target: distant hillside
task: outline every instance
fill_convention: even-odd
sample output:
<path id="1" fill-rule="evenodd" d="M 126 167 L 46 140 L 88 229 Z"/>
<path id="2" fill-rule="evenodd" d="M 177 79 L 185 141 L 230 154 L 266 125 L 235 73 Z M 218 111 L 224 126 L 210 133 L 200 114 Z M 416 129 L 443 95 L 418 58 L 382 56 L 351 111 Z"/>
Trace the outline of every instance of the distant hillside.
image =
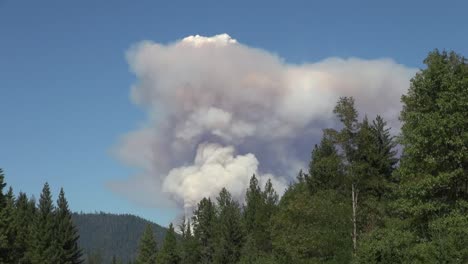
<path id="1" fill-rule="evenodd" d="M 132 215 L 120 215 L 104 213 L 86 214 L 80 214 L 74 213 L 73 219 L 79 231 L 80 237 L 79 243 L 84 252 L 86 258 L 91 255 L 100 255 L 104 264 L 109 263 L 114 255 L 122 260 L 126 263 L 130 260 L 135 259 L 140 237 L 143 232 L 145 227 L 148 223 L 152 224 L 159 246 L 161 245 L 166 232 L 165 228 L 142 218 Z"/>

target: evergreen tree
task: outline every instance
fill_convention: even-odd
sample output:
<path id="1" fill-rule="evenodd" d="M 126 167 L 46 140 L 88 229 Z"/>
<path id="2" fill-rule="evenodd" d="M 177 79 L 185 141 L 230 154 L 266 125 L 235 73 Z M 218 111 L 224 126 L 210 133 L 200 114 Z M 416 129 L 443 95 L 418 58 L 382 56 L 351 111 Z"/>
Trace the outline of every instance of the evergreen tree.
<path id="1" fill-rule="evenodd" d="M 260 215 L 263 207 L 264 207 L 264 201 L 262 193 L 257 179 L 255 175 L 253 175 L 250 180 L 249 186 L 246 192 L 244 209 L 243 212 L 243 224 L 246 234 L 246 239 L 243 250 L 242 255 L 242 263 L 253 263 L 257 258 L 260 254 L 260 250 L 258 245 L 260 244 L 257 240 L 262 236 L 261 223 L 262 220 Z"/>
<path id="2" fill-rule="evenodd" d="M 2 219 L 2 224 L 3 240 L 2 242 L 4 243 L 0 249 L 0 260 L 6 263 L 14 263 L 19 259 L 18 255 L 18 251 L 15 246 L 16 246 L 16 230 L 17 232 L 15 221 L 16 220 L 15 215 L 16 212 L 15 207 L 15 199 L 12 187 L 9 187 L 8 191 L 4 197 L 4 207 L 1 212 L 0 218 Z"/>
<path id="3" fill-rule="evenodd" d="M 393 172 L 397 163 L 398 163 L 397 152 L 395 149 L 397 144 L 396 143 L 393 136 L 390 135 L 390 128 L 387 127 L 387 123 L 384 121 L 382 117 L 378 115 L 372 124 L 371 128 L 374 138 L 376 146 L 377 151 L 375 160 L 376 164 L 373 165 L 377 168 L 379 175 L 382 175 L 387 181 L 392 182 L 396 181 L 392 177 Z"/>
<path id="4" fill-rule="evenodd" d="M 68 203 L 65 197 L 63 189 L 61 189 L 59 195 L 57 203 L 56 215 L 57 237 L 57 246 L 59 262 L 65 264 L 78 264 L 83 262 L 82 257 L 82 253 L 78 246 L 78 241 L 79 237 L 77 229 L 74 224 L 71 217 L 71 213 L 68 207 Z"/>
<path id="5" fill-rule="evenodd" d="M 215 205 L 210 198 L 203 198 L 198 204 L 197 208 L 194 212 L 193 219 L 194 235 L 199 245 L 200 258 L 200 262 L 204 264 L 211 263 L 213 262 L 214 251 L 216 240 L 215 242 L 216 234 L 216 210 Z"/>
<path id="6" fill-rule="evenodd" d="M 186 222 L 184 217 L 182 224 L 179 227 L 182 234 L 181 247 L 180 254 L 181 252 L 181 264 L 187 264 L 198 263 L 200 258 L 199 248 L 198 243 L 191 231 L 191 225 L 190 221 Z"/>
<path id="7" fill-rule="evenodd" d="M 150 224 L 147 224 L 140 241 L 138 255 L 136 261 L 137 264 L 155 264 L 156 262 L 157 250 L 157 245 L 152 228 Z"/>
<path id="8" fill-rule="evenodd" d="M 217 198 L 218 208 L 218 220 L 217 229 L 218 233 L 216 246 L 215 249 L 215 254 L 214 263 L 223 263 L 227 264 L 231 263 L 235 263 L 240 259 L 241 251 L 243 244 L 243 237 L 240 208 L 237 202 L 233 200 L 230 193 L 223 187 Z"/>
<path id="9" fill-rule="evenodd" d="M 45 183 L 39 201 L 38 209 L 34 224 L 32 239 L 32 245 L 31 260 L 33 264 L 54 263 L 59 263 L 59 253 L 56 233 L 55 208 L 52 201 L 52 197 L 48 183 Z"/>
<path id="10" fill-rule="evenodd" d="M 352 245 L 349 235 L 351 228 L 351 222 L 349 221 L 350 211 L 350 206 L 343 197 L 334 190 L 321 190 L 317 191 L 312 195 L 305 181 L 300 181 L 290 186 L 281 199 L 279 206 L 279 211 L 273 216 L 272 223 L 272 240 L 274 252 L 278 263 L 350 263 Z"/>
<path id="11" fill-rule="evenodd" d="M 468 212 L 468 137 L 466 132 L 468 128 L 468 106 L 468 60 L 453 52 L 440 52 L 436 50 L 430 53 L 424 62 L 428 67 L 421 71 L 412 79 L 408 94 L 402 97 L 403 109 L 401 113 L 402 129 L 401 143 L 404 147 L 400 166 L 398 171 L 401 181 L 401 196 L 397 204 L 399 215 L 410 221 L 410 228 L 422 243 L 418 243 L 419 257 L 424 254 L 437 256 L 438 261 L 446 263 L 451 262 L 453 257 L 463 252 L 459 259 L 468 261 L 466 232 L 463 228 L 466 224 L 462 224 Z M 446 237 L 450 233 L 453 237 Z"/>
<path id="12" fill-rule="evenodd" d="M 314 192 L 321 190 L 332 189 L 342 191 L 345 189 L 343 174 L 343 168 L 340 157 L 332 140 L 324 135 L 319 145 L 315 145 L 311 156 L 311 160 L 309 164 L 309 173 L 307 177 L 307 182 L 311 191 Z"/>
<path id="13" fill-rule="evenodd" d="M 179 264 L 180 262 L 180 258 L 178 250 L 176 235 L 172 222 L 170 225 L 162 246 L 157 256 L 157 263 L 164 264 Z"/>
<path id="14" fill-rule="evenodd" d="M 17 250 L 17 258 L 18 262 L 26 264 L 31 262 L 28 255 L 28 251 L 31 247 L 31 241 L 32 224 L 34 221 L 34 210 L 35 204 L 32 209 L 30 202 L 25 193 L 20 192 L 16 201 L 15 227 L 16 231 L 15 249 Z"/>
<path id="15" fill-rule="evenodd" d="M 6 184 L 4 180 L 4 176 L 3 171 L 0 167 L 0 263 L 6 263 L 8 260 L 8 255 L 9 255 L 7 231 L 9 227 L 9 224 L 6 210 L 6 199 L 3 190 L 6 186 Z"/>
<path id="16" fill-rule="evenodd" d="M 246 203 L 244 207 L 243 218 L 243 224 L 246 234 L 242 258 L 242 263 L 251 263 L 271 254 L 272 250 L 271 233 L 271 217 L 276 211 L 279 197 L 272 185 L 271 180 L 268 180 L 263 191 L 261 190 L 255 175 L 251 178 L 249 187 L 246 192 Z"/>

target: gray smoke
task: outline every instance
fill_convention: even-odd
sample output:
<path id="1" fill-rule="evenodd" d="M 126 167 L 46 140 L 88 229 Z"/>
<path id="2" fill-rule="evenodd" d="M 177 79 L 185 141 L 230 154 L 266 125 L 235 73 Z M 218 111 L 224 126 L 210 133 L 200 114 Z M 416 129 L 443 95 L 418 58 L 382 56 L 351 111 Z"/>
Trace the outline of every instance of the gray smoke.
<path id="1" fill-rule="evenodd" d="M 280 194 L 299 168 L 304 168 L 313 145 L 320 137 L 322 128 L 334 125 L 332 109 L 340 96 L 352 96 L 356 98 L 358 109 L 372 118 L 375 114 L 381 114 L 394 128 L 399 129 L 398 114 L 401 108 L 400 97 L 408 88 L 410 79 L 417 70 L 397 63 L 390 59 L 371 60 L 331 58 L 318 62 L 298 65 L 285 63 L 283 59 L 267 51 L 243 45 L 226 34 L 211 37 L 191 36 L 167 45 L 146 41 L 131 47 L 126 56 L 137 81 L 131 89 L 131 99 L 148 113 L 148 119 L 144 126 L 123 136 L 114 151 L 122 161 L 139 169 L 141 173 L 126 180 L 109 183 L 112 189 L 138 202 L 149 201 L 151 206 L 174 205 L 190 209 L 203 197 L 216 195 L 222 187 L 226 187 L 241 201 L 250 178 L 254 173 L 258 175 L 262 183 L 271 178 Z"/>

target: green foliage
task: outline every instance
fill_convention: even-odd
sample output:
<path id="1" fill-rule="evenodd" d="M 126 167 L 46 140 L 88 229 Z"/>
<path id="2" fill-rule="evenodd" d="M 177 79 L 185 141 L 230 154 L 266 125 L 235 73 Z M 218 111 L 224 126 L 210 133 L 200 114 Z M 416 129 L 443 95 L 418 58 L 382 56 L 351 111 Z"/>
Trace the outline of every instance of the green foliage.
<path id="1" fill-rule="evenodd" d="M 17 249 L 15 247 L 15 241 L 17 230 L 15 223 L 16 218 L 15 215 L 15 198 L 11 186 L 8 191 L 4 197 L 4 206 L 0 213 L 0 217 L 2 222 L 2 226 L 3 238 L 3 244 L 0 249 L 0 261 L 7 263 L 16 262 L 19 258 Z"/>
<path id="2" fill-rule="evenodd" d="M 342 191 L 345 187 L 344 182 L 343 165 L 340 157 L 332 140 L 327 137 L 323 137 L 319 145 L 315 145 L 309 165 L 309 173 L 307 177 L 307 183 L 311 191 L 314 192 L 321 190 L 333 189 Z"/>
<path id="3" fill-rule="evenodd" d="M 156 262 L 157 248 L 157 244 L 155 239 L 154 238 L 154 233 L 152 229 L 151 225 L 147 224 L 140 241 L 138 255 L 136 261 L 137 264 L 155 264 Z"/>
<path id="4" fill-rule="evenodd" d="M 56 216 L 55 211 L 55 207 L 53 204 L 52 197 L 48 183 L 46 183 L 43 188 L 42 192 L 40 196 L 37 214 L 34 221 L 32 243 L 31 260 L 33 264 L 52 263 L 59 263 L 58 256 L 58 242 L 56 239 L 56 227 L 57 227 L 55 219 Z"/>
<path id="5" fill-rule="evenodd" d="M 410 251 L 416 242 L 416 238 L 415 234 L 407 230 L 401 220 L 393 219 L 388 219 L 383 227 L 376 229 L 369 233 L 362 239 L 353 263 L 380 263 L 384 264 L 405 263 L 414 263 Z"/>
<path id="6" fill-rule="evenodd" d="M 279 263 L 348 263 L 351 257 L 350 222 L 349 220 L 350 208 L 349 204 L 345 202 L 342 196 L 331 190 L 318 191 L 311 195 L 307 187 L 304 183 L 297 183 L 289 188 L 284 195 L 279 206 L 279 212 L 274 216 L 273 223 L 273 244 L 276 257 L 277 256 Z"/>
<path id="7" fill-rule="evenodd" d="M 3 190 L 6 186 L 4 179 L 3 169 L 0 169 L 0 263 L 6 263 L 8 260 L 9 252 L 8 237 L 7 235 L 10 223 L 8 219 L 8 214 L 6 206 L 7 205 L 5 195 L 3 191 Z"/>
<path id="8" fill-rule="evenodd" d="M 35 214 L 35 205 L 31 204 L 25 193 L 19 193 L 16 203 L 15 208 L 16 206 L 15 221 L 14 221 L 16 232 L 15 246 L 17 256 L 16 258 L 18 262 L 23 263 L 29 263 L 31 262 L 27 253 L 30 247 L 31 243 L 30 239 L 32 231 L 32 224 L 34 220 Z"/>
<path id="9" fill-rule="evenodd" d="M 58 246 L 57 244 L 59 262 L 65 264 L 78 264 L 83 262 L 82 257 L 82 252 L 78 246 L 78 242 L 79 236 L 76 228 L 72 220 L 71 212 L 68 207 L 68 203 L 65 197 L 63 189 L 61 189 L 59 195 L 57 203 L 56 217 L 57 225 L 57 238 Z"/>
<path id="10" fill-rule="evenodd" d="M 179 264 L 180 262 L 180 258 L 178 250 L 176 235 L 173 225 L 171 223 L 168 230 L 166 235 L 162 246 L 157 256 L 157 263 L 164 264 Z"/>
<path id="11" fill-rule="evenodd" d="M 257 262 L 272 253 L 271 224 L 272 215 L 276 213 L 279 198 L 278 195 L 274 189 L 270 180 L 265 184 L 264 191 L 261 190 L 255 175 L 253 175 L 250 181 L 250 185 L 246 192 L 246 199 L 242 221 L 246 234 L 245 241 L 242 252 L 242 262 L 245 263 Z"/>
<path id="12" fill-rule="evenodd" d="M 226 263 L 224 264 L 236 263 L 240 258 L 244 237 L 241 221 L 241 214 L 239 204 L 233 200 L 230 193 L 224 188 L 223 188 L 217 197 L 218 211 L 216 231 L 217 231 L 217 235 L 214 258 L 214 263 Z"/>
<path id="13" fill-rule="evenodd" d="M 180 248 L 181 264 L 185 264 L 198 263 L 200 259 L 199 245 L 198 242 L 194 236 L 191 229 L 191 225 L 190 221 L 186 222 L 184 217 L 182 224 L 179 226 L 182 234 L 182 240 L 181 238 Z"/>
<path id="14" fill-rule="evenodd" d="M 452 52 L 451 53 L 436 51 L 430 53 L 424 62 L 428 67 L 420 72 L 411 80 L 411 85 L 407 95 L 402 96 L 403 108 L 400 116 L 403 123 L 402 130 L 401 142 L 404 147 L 401 165 L 398 171 L 401 178 L 402 190 L 399 205 L 400 212 L 406 216 L 412 218 L 420 236 L 427 238 L 430 220 L 450 213 L 458 200 L 468 201 L 468 122 L 468 65 L 466 59 Z"/>
<path id="15" fill-rule="evenodd" d="M 20 192 L 16 200 L 14 196 L 13 189 L 10 187 L 7 194 L 3 194 L 3 188 L 5 187 L 3 171 L 0 168 L 0 195 L 1 199 L 0 216 L 0 263 L 21 263 L 25 264 L 44 263 L 61 263 L 65 264 L 82 263 L 81 252 L 77 245 L 78 235 L 75 227 L 71 219 L 70 212 L 62 189 L 57 203 L 58 207 L 56 208 L 53 203 L 49 185 L 46 183 L 43 188 L 37 210 L 34 198 L 28 199 L 26 194 Z"/>
<path id="16" fill-rule="evenodd" d="M 194 212 L 193 219 L 194 235 L 199 245 L 200 259 L 200 263 L 212 263 L 214 258 L 215 245 L 216 241 L 216 210 L 215 205 L 210 198 L 203 198 L 198 204 L 197 208 Z"/>
<path id="17" fill-rule="evenodd" d="M 468 263 L 467 241 L 468 219 L 468 133 L 468 122 L 466 118 L 468 114 L 468 67 L 466 59 L 454 53 L 435 51 L 430 53 L 425 61 L 427 68 L 422 70 L 412 79 L 408 94 L 402 97 L 403 107 L 401 118 L 403 123 L 400 141 L 404 148 L 399 169 L 390 177 L 393 184 L 399 184 L 395 194 L 396 202 L 390 204 L 389 216 L 384 227 L 374 230 L 363 239 L 355 263 Z"/>

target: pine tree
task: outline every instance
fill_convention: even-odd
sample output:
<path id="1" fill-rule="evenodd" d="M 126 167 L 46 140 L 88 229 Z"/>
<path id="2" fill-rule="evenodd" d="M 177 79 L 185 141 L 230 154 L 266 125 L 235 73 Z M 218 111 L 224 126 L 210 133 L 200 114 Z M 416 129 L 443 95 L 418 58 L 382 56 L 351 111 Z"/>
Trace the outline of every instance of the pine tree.
<path id="1" fill-rule="evenodd" d="M 341 191 L 345 188 L 342 162 L 333 142 L 329 137 L 323 136 L 319 145 L 315 145 L 311 156 L 311 160 L 309 164 L 309 173 L 307 178 L 307 182 L 311 191 L 314 192 L 321 190 L 332 189 Z"/>
<path id="2" fill-rule="evenodd" d="M 200 262 L 204 264 L 211 263 L 213 262 L 214 251 L 216 240 L 215 242 L 216 234 L 216 209 L 215 205 L 210 198 L 203 198 L 198 204 L 197 208 L 194 212 L 193 218 L 194 236 L 197 241 L 199 246 L 200 258 Z"/>
<path id="3" fill-rule="evenodd" d="M 217 198 L 218 208 L 218 217 L 217 232 L 218 230 L 217 243 L 215 249 L 215 254 L 214 263 L 223 263 L 227 264 L 232 263 L 236 263 L 240 258 L 244 238 L 242 229 L 240 208 L 237 202 L 233 200 L 230 193 L 223 187 Z"/>
<path id="4" fill-rule="evenodd" d="M 198 263 L 200 259 L 200 256 L 198 243 L 191 231 L 191 225 L 190 221 L 185 222 L 185 216 L 183 220 L 179 227 L 182 234 L 182 237 L 180 245 L 181 264 L 187 264 Z"/>
<path id="5" fill-rule="evenodd" d="M 147 224 L 140 241 L 139 247 L 138 254 L 136 261 L 137 264 L 155 264 L 156 262 L 157 250 L 157 245 L 156 241 L 154 237 L 154 233 L 150 224 Z"/>
<path id="6" fill-rule="evenodd" d="M 244 248 L 242 254 L 242 259 L 243 263 L 254 262 L 260 254 L 259 241 L 263 231 L 261 227 L 262 225 L 261 213 L 262 213 L 264 205 L 264 198 L 257 179 L 255 175 L 253 175 L 250 180 L 249 186 L 246 192 L 245 203 L 243 213 L 243 225 L 245 229 L 246 235 Z"/>
<path id="7" fill-rule="evenodd" d="M 0 255 L 0 260 L 6 263 L 12 263 L 17 262 L 18 258 L 18 252 L 16 248 L 16 230 L 17 232 L 15 221 L 16 212 L 15 207 L 15 199 L 12 187 L 10 187 L 4 198 L 5 207 L 2 209 L 0 217 L 2 220 L 2 228 L 4 243 L 1 248 Z"/>
<path id="8" fill-rule="evenodd" d="M 8 259 L 7 258 L 9 254 L 8 249 L 8 241 L 7 232 L 9 224 L 7 217 L 6 206 L 6 200 L 5 195 L 2 190 L 6 187 L 6 183 L 4 181 L 4 176 L 3 171 L 0 167 L 0 263 L 6 263 Z"/>
<path id="9" fill-rule="evenodd" d="M 178 250 L 176 235 L 173 225 L 171 223 L 167 232 L 162 246 L 157 256 L 158 263 L 163 264 L 179 264 L 180 262 L 180 258 Z"/>
<path id="10" fill-rule="evenodd" d="M 34 223 L 32 242 L 31 260 L 33 264 L 54 263 L 60 263 L 58 258 L 59 254 L 56 230 L 57 227 L 55 219 L 55 208 L 52 201 L 52 197 L 48 183 L 45 183 L 42 192 L 40 196 L 37 214 Z"/>
<path id="11" fill-rule="evenodd" d="M 4 195 L 3 190 L 6 186 L 4 172 L 3 174 L 3 169 L 0 168 L 0 209 L 4 208 L 6 204 L 5 197 L 5 193 Z"/>
<path id="12" fill-rule="evenodd" d="M 246 192 L 245 204 L 243 212 L 243 225 L 245 229 L 245 241 L 242 256 L 242 263 L 249 263 L 257 261 L 261 258 L 270 255 L 272 251 L 271 232 L 271 217 L 276 211 L 279 197 L 272 185 L 271 180 L 267 180 L 263 192 L 260 187 L 257 179 L 254 174 L 250 181 L 250 185 Z"/>
<path id="13" fill-rule="evenodd" d="M 82 253 L 78 245 L 78 240 L 79 238 L 78 231 L 72 220 L 70 211 L 68 207 L 68 203 L 65 197 L 64 193 L 63 188 L 61 188 L 57 202 L 56 218 L 57 234 L 57 248 L 59 252 L 59 256 L 58 256 L 60 263 L 67 264 L 78 264 L 83 262 L 82 257 Z"/>
<path id="14" fill-rule="evenodd" d="M 30 202 L 25 193 L 20 192 L 16 201 L 15 225 L 16 233 L 15 249 L 17 250 L 17 259 L 19 263 L 29 263 L 31 262 L 28 255 L 28 251 L 30 248 L 31 241 L 32 224 L 34 221 L 34 208 L 31 208 Z"/>
<path id="15" fill-rule="evenodd" d="M 334 190 L 318 190 L 312 194 L 304 180 L 291 185 L 286 191 L 279 204 L 279 209 L 272 219 L 272 236 L 273 250 L 277 263 L 349 263 L 351 256 L 352 243 L 349 237 L 351 228 L 350 215 L 350 205 L 343 197 Z"/>
<path id="16" fill-rule="evenodd" d="M 387 127 L 387 124 L 379 114 L 373 122 L 371 127 L 374 138 L 376 143 L 377 155 L 376 159 L 375 159 L 378 163 L 374 165 L 377 167 L 379 174 L 383 176 L 388 181 L 396 181 L 392 177 L 393 172 L 398 161 L 396 148 L 397 144 L 394 139 L 394 137 L 390 135 L 390 128 Z"/>

